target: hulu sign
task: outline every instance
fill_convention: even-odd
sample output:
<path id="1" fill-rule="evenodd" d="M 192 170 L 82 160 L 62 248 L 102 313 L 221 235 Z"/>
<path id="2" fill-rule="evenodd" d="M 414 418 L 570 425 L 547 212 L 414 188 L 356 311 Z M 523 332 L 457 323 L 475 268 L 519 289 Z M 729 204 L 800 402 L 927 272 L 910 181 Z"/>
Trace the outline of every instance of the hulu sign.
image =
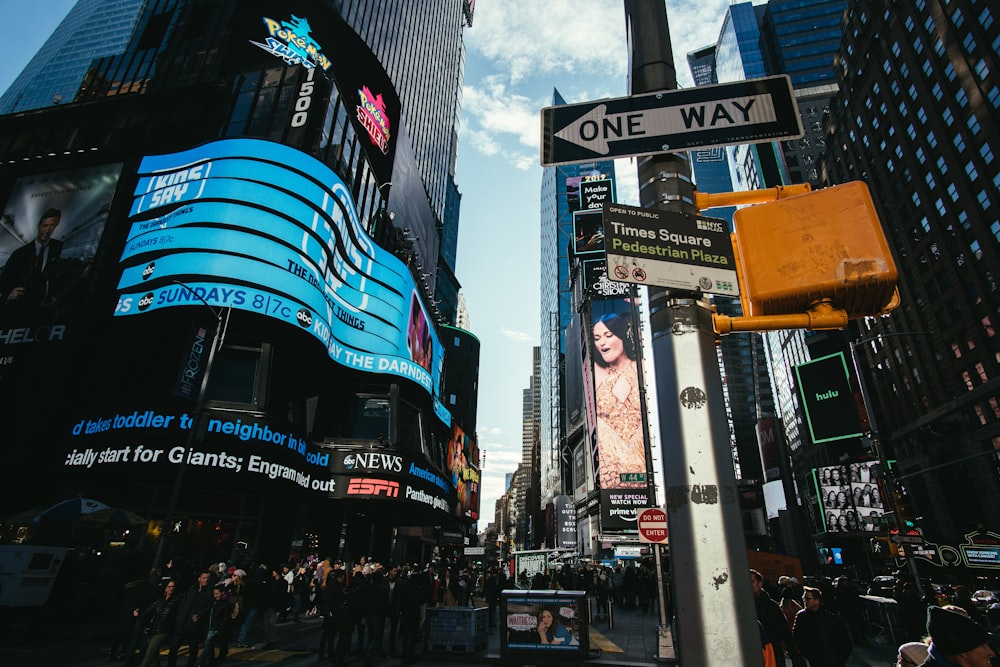
<path id="1" fill-rule="evenodd" d="M 847 364 L 843 353 L 839 352 L 794 367 L 812 440 L 815 444 L 862 436 L 862 431 L 858 407 L 850 384 Z"/>

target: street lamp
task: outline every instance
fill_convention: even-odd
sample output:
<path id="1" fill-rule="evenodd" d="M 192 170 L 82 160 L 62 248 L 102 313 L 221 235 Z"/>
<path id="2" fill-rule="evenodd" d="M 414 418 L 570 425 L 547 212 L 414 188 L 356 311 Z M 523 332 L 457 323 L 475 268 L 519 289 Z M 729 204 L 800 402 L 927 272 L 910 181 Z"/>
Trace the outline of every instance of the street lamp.
<path id="1" fill-rule="evenodd" d="M 215 321 L 212 338 L 202 377 L 196 394 L 193 415 L 187 435 L 184 454 L 178 464 L 167 509 L 163 528 L 161 529 L 153 559 L 152 568 L 159 568 L 166 537 L 166 533 L 175 514 L 190 452 L 193 446 L 202 416 L 205 396 L 210 374 L 217 350 L 223 344 L 225 327 L 232 308 L 218 309 L 213 307 L 196 291 L 184 282 L 173 280 L 172 282 L 182 287 L 204 304 L 213 314 Z"/>

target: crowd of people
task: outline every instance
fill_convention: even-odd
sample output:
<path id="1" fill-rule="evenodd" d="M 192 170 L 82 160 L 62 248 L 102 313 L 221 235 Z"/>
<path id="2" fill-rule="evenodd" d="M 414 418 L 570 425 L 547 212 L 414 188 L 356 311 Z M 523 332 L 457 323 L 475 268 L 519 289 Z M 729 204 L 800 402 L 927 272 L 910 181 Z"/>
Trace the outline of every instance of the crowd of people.
<path id="1" fill-rule="evenodd" d="M 751 570 L 750 576 L 761 636 L 765 665 L 784 665 L 786 657 L 797 667 L 844 667 L 855 646 L 870 643 L 862 596 L 869 592 L 845 576 L 834 578 L 806 577 L 802 583 L 795 577 L 781 576 L 775 586 L 768 585 L 759 571 Z M 921 599 L 911 581 L 899 578 L 894 589 L 896 633 L 905 640 L 898 648 L 896 667 L 914 667 L 918 665 L 937 665 L 953 667 L 990 666 L 995 653 L 991 645 L 991 630 L 997 626 L 996 621 L 974 604 L 967 586 L 957 585 L 944 592 L 929 591 Z"/>
<path id="2" fill-rule="evenodd" d="M 279 622 L 299 622 L 312 616 L 321 621 L 316 648 L 319 658 L 342 666 L 350 655 L 358 655 L 366 667 L 382 656 L 399 657 L 403 664 L 413 664 L 427 631 L 427 608 L 442 606 L 487 606 L 490 631 L 498 627 L 501 592 L 510 588 L 583 590 L 593 599 L 594 622 L 602 621 L 613 608 L 657 613 L 655 573 L 649 563 L 564 565 L 550 570 L 519 573 L 515 581 L 507 577 L 502 567 L 490 566 L 483 569 L 446 560 L 424 564 L 385 565 L 361 558 L 357 563 L 315 556 L 295 562 L 241 567 L 215 562 L 204 568 L 191 568 L 172 561 L 143 580 L 130 582 L 124 587 L 117 634 L 108 660 L 125 662 L 127 667 L 154 667 L 165 654 L 168 667 L 175 667 L 181 659 L 186 667 L 212 667 L 227 657 L 231 647 L 273 647 Z M 783 665 L 786 656 L 795 667 L 844 667 L 855 645 L 870 642 L 861 595 L 867 592 L 847 577 L 827 578 L 781 576 L 773 586 L 756 570 L 749 571 L 765 665 Z M 948 596 L 931 592 L 921 600 L 910 582 L 900 578 L 894 591 L 898 635 L 906 641 L 899 648 L 897 665 L 988 665 L 993 655 L 988 633 L 997 623 L 974 603 L 966 586 L 954 586 Z M 542 643 L 565 641 L 554 618 L 539 617 L 537 632 Z M 669 596 L 665 593 L 670 620 Z"/>
<path id="3" fill-rule="evenodd" d="M 386 565 L 363 558 L 355 562 L 312 556 L 298 561 L 272 565 L 239 566 L 217 562 L 200 569 L 172 561 L 142 580 L 125 583 L 117 616 L 117 631 L 108 660 L 126 663 L 126 667 L 153 667 L 164 653 L 168 666 L 210 667 L 225 659 L 232 648 L 272 647 L 276 639 L 278 622 L 297 622 L 314 617 L 322 622 L 317 644 L 318 657 L 342 666 L 350 655 L 360 655 L 364 666 L 383 656 L 399 657 L 405 665 L 413 663 L 426 630 L 427 607 L 487 605 L 489 629 L 498 628 L 501 591 L 510 588 L 584 590 L 595 600 L 595 620 L 605 620 L 612 606 L 656 613 L 656 574 L 648 563 L 608 566 L 596 564 L 568 565 L 509 579 L 502 567 L 490 566 L 484 569 L 447 560 L 420 564 Z"/>
<path id="4" fill-rule="evenodd" d="M 168 667 L 175 667 L 182 655 L 185 667 L 210 667 L 227 658 L 231 647 L 272 647 L 277 636 L 277 624 L 282 621 L 300 622 L 313 616 L 322 621 L 317 645 L 319 658 L 342 666 L 350 654 L 359 654 L 365 666 L 382 656 L 400 657 L 404 665 L 415 662 L 418 643 L 425 631 L 426 608 L 438 606 L 473 606 L 473 595 L 486 599 L 491 627 L 495 627 L 501 591 L 510 585 L 499 568 L 491 567 L 485 572 L 448 562 L 388 566 L 362 558 L 357 563 L 329 558 L 312 557 L 271 567 L 263 564 L 245 568 L 217 562 L 202 569 L 188 568 L 173 560 L 144 579 L 126 583 L 118 613 L 116 636 L 108 656 L 110 661 L 126 662 L 126 667 L 153 667 L 165 651 Z"/>

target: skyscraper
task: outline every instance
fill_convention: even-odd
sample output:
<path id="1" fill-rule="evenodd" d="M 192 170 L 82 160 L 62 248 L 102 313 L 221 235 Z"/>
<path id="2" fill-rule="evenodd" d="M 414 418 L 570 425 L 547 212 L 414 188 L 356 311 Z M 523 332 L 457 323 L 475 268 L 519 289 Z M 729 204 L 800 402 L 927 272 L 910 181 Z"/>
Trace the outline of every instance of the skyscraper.
<path id="1" fill-rule="evenodd" d="M 564 376 L 565 331 L 573 315 L 571 293 L 571 249 L 575 241 L 573 228 L 574 212 L 580 209 L 579 183 L 586 177 L 614 179 L 614 164 L 611 160 L 544 168 L 541 189 L 541 323 L 541 383 L 540 458 L 541 500 L 543 504 L 564 492 L 562 462 L 566 436 L 565 411 L 563 406 Z M 558 91 L 553 90 L 553 105 L 566 104 Z"/>
<path id="2" fill-rule="evenodd" d="M 0 98 L 0 114 L 4 114 L 41 108 L 56 104 L 73 102 L 92 61 L 97 58 L 115 54 L 123 50 L 132 36 L 145 0 L 79 0 L 38 52 Z"/>
<path id="3" fill-rule="evenodd" d="M 70 101 L 0 118 L 0 182 L 6 195 L 0 248 L 4 305 L 0 317 L 2 417 L 9 460 L 50 474 L 48 492 L 86 492 L 147 514 L 157 526 L 184 513 L 168 548 L 192 552 L 208 548 L 230 561 L 242 544 L 281 559 L 305 544 L 304 535 L 319 535 L 324 551 L 348 550 L 394 560 L 423 560 L 437 544 L 436 525 L 469 530 L 478 513 L 479 453 L 475 433 L 478 343 L 469 333 L 441 325 L 440 301 L 459 300 L 453 270 L 459 198 L 453 177 L 466 3 L 291 1 L 147 0 L 125 45 L 92 57 Z M 35 238 L 45 242 L 39 219 L 56 220 L 52 244 L 27 272 L 10 270 Z M 80 32 L 81 44 L 97 38 Z"/>
<path id="4" fill-rule="evenodd" d="M 835 70 L 841 90 L 831 102 L 828 124 L 828 152 L 821 168 L 831 184 L 860 179 L 868 183 L 900 271 L 901 305 L 888 317 L 862 320 L 853 345 L 865 368 L 883 457 L 898 459 L 901 488 L 910 498 L 928 541 L 960 549 L 979 530 L 1000 528 L 1000 496 L 996 452 L 1000 419 L 1000 338 L 997 334 L 1000 221 L 1000 77 L 1000 13 L 990 2 L 914 0 L 906 2 L 849 2 Z"/>

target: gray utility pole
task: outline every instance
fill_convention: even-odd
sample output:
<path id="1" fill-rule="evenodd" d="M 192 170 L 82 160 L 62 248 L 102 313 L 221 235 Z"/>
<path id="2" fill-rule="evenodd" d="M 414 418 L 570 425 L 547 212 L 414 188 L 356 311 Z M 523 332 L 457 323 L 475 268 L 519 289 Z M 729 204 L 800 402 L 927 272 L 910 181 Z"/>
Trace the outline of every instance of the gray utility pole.
<path id="1" fill-rule="evenodd" d="M 757 624 L 731 450 L 710 303 L 699 293 L 649 288 L 649 298 L 665 483 L 665 507 L 668 519 L 675 616 L 678 631 L 676 647 L 682 665 L 763 665 L 762 648 Z M 664 0 L 624 0 L 631 47 L 631 96 L 677 89 Z M 640 202 L 644 208 L 692 215 L 697 213 L 689 163 L 685 154 L 663 153 L 638 159 Z"/>

